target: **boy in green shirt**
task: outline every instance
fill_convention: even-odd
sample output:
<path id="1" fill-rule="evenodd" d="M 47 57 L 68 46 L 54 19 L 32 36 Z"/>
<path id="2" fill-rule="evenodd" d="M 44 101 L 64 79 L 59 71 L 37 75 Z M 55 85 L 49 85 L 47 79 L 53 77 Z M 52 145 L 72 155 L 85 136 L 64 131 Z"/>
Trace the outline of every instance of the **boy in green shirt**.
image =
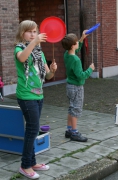
<path id="1" fill-rule="evenodd" d="M 84 38 L 86 37 L 85 32 L 84 30 L 81 38 L 78 43 L 78 39 L 76 35 L 72 33 L 68 34 L 64 37 L 62 41 L 62 45 L 63 47 L 66 51 L 64 54 L 64 62 L 66 70 L 67 80 L 67 84 L 66 88 L 67 92 L 67 96 L 69 100 L 68 118 L 67 123 L 67 129 L 65 133 L 65 137 L 68 138 L 69 138 L 74 141 L 86 142 L 88 140 L 87 138 L 82 136 L 80 132 L 78 132 L 77 127 L 77 118 L 81 116 L 83 104 L 84 94 L 84 89 L 83 85 L 85 84 L 85 79 L 89 78 L 95 68 L 93 62 L 86 71 L 83 71 L 81 61 L 77 55 L 77 54 L 80 50 L 82 46 Z"/>

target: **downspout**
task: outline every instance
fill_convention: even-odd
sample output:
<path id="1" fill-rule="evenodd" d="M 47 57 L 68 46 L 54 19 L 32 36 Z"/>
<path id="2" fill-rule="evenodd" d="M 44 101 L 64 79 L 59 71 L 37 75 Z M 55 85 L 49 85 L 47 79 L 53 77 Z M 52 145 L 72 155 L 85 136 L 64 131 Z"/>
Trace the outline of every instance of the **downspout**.
<path id="1" fill-rule="evenodd" d="M 80 10 L 83 10 L 83 0 L 80 0 Z"/>
<path id="2" fill-rule="evenodd" d="M 103 79 L 103 43 L 102 34 L 103 36 L 102 29 L 102 1 L 100 0 L 100 4 L 101 14 L 101 24 L 100 28 L 101 32 L 100 35 L 101 33 L 101 59 L 102 59 L 101 63 L 102 75 L 101 75 Z"/>
<path id="3" fill-rule="evenodd" d="M 83 0 L 80 0 L 80 14 L 83 9 Z M 80 23 L 80 37 L 83 31 L 81 25 Z"/>
<path id="4" fill-rule="evenodd" d="M 83 2 L 85 0 L 80 0 L 80 38 L 84 29 L 85 28 L 83 23 L 84 19 L 83 18 L 83 11 L 84 7 Z M 82 67 L 84 71 L 85 59 L 85 48 L 83 43 L 83 47 L 81 49 L 81 55 Z"/>
<path id="5" fill-rule="evenodd" d="M 66 33 L 68 34 L 68 0 L 64 0 L 65 13 L 65 18 L 66 30 L 67 32 Z"/>

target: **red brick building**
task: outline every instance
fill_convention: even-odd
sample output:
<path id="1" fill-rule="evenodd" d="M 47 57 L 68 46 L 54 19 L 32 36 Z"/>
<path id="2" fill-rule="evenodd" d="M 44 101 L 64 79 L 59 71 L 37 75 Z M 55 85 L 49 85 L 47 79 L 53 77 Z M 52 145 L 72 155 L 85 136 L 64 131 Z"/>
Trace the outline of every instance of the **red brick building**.
<path id="1" fill-rule="evenodd" d="M 103 78 L 118 75 L 118 40 L 118 29 L 117 25 L 118 13 L 118 9 L 117 0 L 93 0 L 58 0 L 21 0 L 1 0 L 0 3 L 0 75 L 5 85 L 3 89 L 4 96 L 15 92 L 16 84 L 17 79 L 15 66 L 13 57 L 14 43 L 15 36 L 18 25 L 22 20 L 30 19 L 35 21 L 38 25 L 47 17 L 52 16 L 56 16 L 62 19 L 66 23 L 67 29 L 67 33 L 71 32 L 76 33 L 79 38 L 83 30 L 89 28 L 97 23 L 100 23 L 100 27 L 93 33 L 93 42 L 91 33 L 88 37 L 88 53 L 87 55 L 84 46 L 80 55 L 82 60 L 83 67 L 84 69 L 88 67 L 92 60 L 95 64 L 96 68 L 91 77 L 98 78 Z M 64 51 L 60 42 L 54 44 L 54 56 L 58 65 L 58 69 L 53 80 L 52 79 L 53 83 L 58 83 L 66 78 L 65 70 L 63 60 L 63 55 Z M 53 56 L 52 53 L 52 44 L 47 42 L 48 43 L 42 43 L 42 47 L 46 57 L 47 61 L 51 61 Z"/>

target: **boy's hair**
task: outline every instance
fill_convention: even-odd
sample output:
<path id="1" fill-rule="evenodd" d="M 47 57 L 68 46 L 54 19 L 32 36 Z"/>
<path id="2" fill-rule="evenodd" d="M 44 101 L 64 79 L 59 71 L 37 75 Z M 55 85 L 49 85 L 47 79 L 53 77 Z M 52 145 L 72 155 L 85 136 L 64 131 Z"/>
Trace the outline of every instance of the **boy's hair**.
<path id="1" fill-rule="evenodd" d="M 26 40 L 23 39 L 23 35 L 26 31 L 31 30 L 35 28 L 37 29 L 37 34 L 38 32 L 38 28 L 37 24 L 33 21 L 29 20 L 25 20 L 23 21 L 19 24 L 18 32 L 17 30 L 15 45 L 16 44 L 22 42 L 22 43 Z"/>
<path id="2" fill-rule="evenodd" d="M 63 38 L 61 42 L 62 42 L 62 45 L 65 50 L 70 50 L 72 46 L 73 44 L 74 46 L 77 42 L 78 40 L 78 36 L 77 38 L 76 34 L 70 33 L 68 34 Z"/>

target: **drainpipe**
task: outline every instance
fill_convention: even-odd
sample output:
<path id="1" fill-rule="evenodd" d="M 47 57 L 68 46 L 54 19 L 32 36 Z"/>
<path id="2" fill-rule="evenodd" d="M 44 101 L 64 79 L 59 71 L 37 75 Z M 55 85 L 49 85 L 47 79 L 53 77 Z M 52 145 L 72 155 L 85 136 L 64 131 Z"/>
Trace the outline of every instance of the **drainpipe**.
<path id="1" fill-rule="evenodd" d="M 102 74 L 102 79 L 103 77 L 103 41 L 102 34 L 103 36 L 102 29 L 102 1 L 100 0 L 100 4 L 101 14 L 101 23 L 100 27 L 101 33 L 100 32 L 101 36 L 101 62 L 102 60 L 101 64 Z"/>
<path id="2" fill-rule="evenodd" d="M 80 10 L 84 9 L 83 8 L 83 0 L 80 0 Z"/>
<path id="3" fill-rule="evenodd" d="M 83 46 L 81 49 L 81 53 L 82 67 L 84 71 L 85 58 L 84 53 L 85 55 L 84 43 Z M 83 14 L 83 5 L 84 7 L 83 2 L 85 0 L 80 0 L 80 17 L 82 12 Z M 81 16 L 80 19 L 80 38 L 84 29 L 83 28 L 83 24 L 81 22 Z"/>
<path id="4" fill-rule="evenodd" d="M 68 0 L 64 0 L 65 13 L 65 19 L 66 29 L 67 35 L 68 33 Z"/>

